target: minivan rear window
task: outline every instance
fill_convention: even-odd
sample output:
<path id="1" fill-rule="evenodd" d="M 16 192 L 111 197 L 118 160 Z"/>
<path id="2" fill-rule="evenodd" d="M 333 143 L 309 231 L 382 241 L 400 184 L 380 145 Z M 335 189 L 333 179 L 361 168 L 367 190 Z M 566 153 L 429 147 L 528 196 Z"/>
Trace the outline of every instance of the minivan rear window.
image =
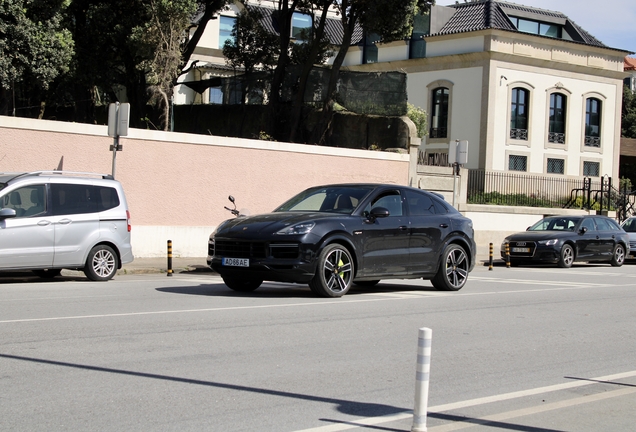
<path id="1" fill-rule="evenodd" d="M 104 211 L 117 207 L 120 203 L 116 189 L 109 187 L 89 185 L 73 184 L 61 184 L 51 183 L 52 202 L 51 209 L 53 215 L 81 214 L 86 213 L 94 213 Z"/>

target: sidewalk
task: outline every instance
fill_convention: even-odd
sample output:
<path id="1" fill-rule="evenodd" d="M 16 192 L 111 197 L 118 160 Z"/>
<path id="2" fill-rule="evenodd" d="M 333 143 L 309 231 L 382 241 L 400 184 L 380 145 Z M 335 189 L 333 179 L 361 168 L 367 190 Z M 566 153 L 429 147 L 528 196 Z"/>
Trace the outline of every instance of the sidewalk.
<path id="1" fill-rule="evenodd" d="M 166 273 L 168 268 L 167 261 L 167 257 L 158 258 L 135 258 L 133 262 L 124 265 L 118 272 L 118 274 L 138 274 L 161 273 Z M 206 257 L 172 257 L 172 267 L 173 273 L 194 272 L 204 272 L 213 273 L 212 269 L 209 268 L 206 263 Z"/>
<path id="2" fill-rule="evenodd" d="M 167 257 L 157 257 L 155 258 L 135 258 L 132 263 L 126 264 L 118 271 L 118 274 L 136 274 L 167 273 Z M 208 273 L 214 273 L 214 271 L 207 266 L 206 257 L 172 257 L 172 264 L 173 273 L 191 273 L 195 272 Z M 476 266 L 488 266 L 489 258 L 488 251 L 478 251 Z M 503 265 L 497 250 L 494 254 L 494 265 Z"/>

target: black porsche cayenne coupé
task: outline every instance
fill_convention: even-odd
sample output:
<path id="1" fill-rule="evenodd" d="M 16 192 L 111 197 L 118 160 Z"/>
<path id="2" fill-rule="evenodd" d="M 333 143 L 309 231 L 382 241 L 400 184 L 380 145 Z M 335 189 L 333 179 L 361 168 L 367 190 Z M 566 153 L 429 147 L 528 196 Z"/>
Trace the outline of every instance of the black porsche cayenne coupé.
<path id="1" fill-rule="evenodd" d="M 226 285 L 235 291 L 254 291 L 264 281 L 307 283 L 315 294 L 328 297 L 340 297 L 347 293 L 352 284 L 372 286 L 385 278 L 411 279 L 420 278 L 431 280 L 436 289 L 454 291 L 462 288 L 475 264 L 476 251 L 472 221 L 461 214 L 436 194 L 405 186 L 373 184 L 340 184 L 310 188 L 293 197 L 271 213 L 231 219 L 220 224 L 209 238 L 208 265 L 221 275 Z"/>

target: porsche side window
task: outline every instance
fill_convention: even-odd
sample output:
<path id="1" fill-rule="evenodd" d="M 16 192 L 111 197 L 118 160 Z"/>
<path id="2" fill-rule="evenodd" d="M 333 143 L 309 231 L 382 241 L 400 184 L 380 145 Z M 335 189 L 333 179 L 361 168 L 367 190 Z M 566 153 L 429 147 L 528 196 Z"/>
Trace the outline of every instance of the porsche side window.
<path id="1" fill-rule="evenodd" d="M 368 216 L 372 208 L 379 207 L 386 208 L 389 212 L 389 216 L 403 216 L 402 201 L 401 197 L 397 191 L 394 191 L 387 194 L 384 194 L 378 197 L 368 205 L 365 209 L 363 213 L 364 216 Z"/>
<path id="2" fill-rule="evenodd" d="M 420 216 L 431 215 L 436 213 L 436 209 L 432 199 L 428 196 L 422 193 L 418 193 L 411 191 L 407 190 L 405 194 L 408 203 L 409 211 L 410 216 Z"/>

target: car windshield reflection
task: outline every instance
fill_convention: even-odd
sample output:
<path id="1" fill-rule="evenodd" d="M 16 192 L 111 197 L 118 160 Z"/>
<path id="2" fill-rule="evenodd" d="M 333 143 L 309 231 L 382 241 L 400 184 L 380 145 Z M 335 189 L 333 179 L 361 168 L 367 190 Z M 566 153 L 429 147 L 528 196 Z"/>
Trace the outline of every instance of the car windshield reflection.
<path id="1" fill-rule="evenodd" d="M 636 233 L 636 218 L 630 218 L 624 222 L 622 226 L 622 227 L 626 232 L 635 233 Z"/>
<path id="2" fill-rule="evenodd" d="M 276 209 L 275 212 L 324 212 L 350 214 L 357 208 L 360 203 L 372 189 L 371 187 L 355 186 L 343 186 L 341 187 L 319 187 L 310 189 L 297 195 Z"/>
<path id="3" fill-rule="evenodd" d="M 530 231 L 574 231 L 576 226 L 581 218 L 579 217 L 559 217 L 557 218 L 545 218 L 535 224 L 528 229 Z"/>

